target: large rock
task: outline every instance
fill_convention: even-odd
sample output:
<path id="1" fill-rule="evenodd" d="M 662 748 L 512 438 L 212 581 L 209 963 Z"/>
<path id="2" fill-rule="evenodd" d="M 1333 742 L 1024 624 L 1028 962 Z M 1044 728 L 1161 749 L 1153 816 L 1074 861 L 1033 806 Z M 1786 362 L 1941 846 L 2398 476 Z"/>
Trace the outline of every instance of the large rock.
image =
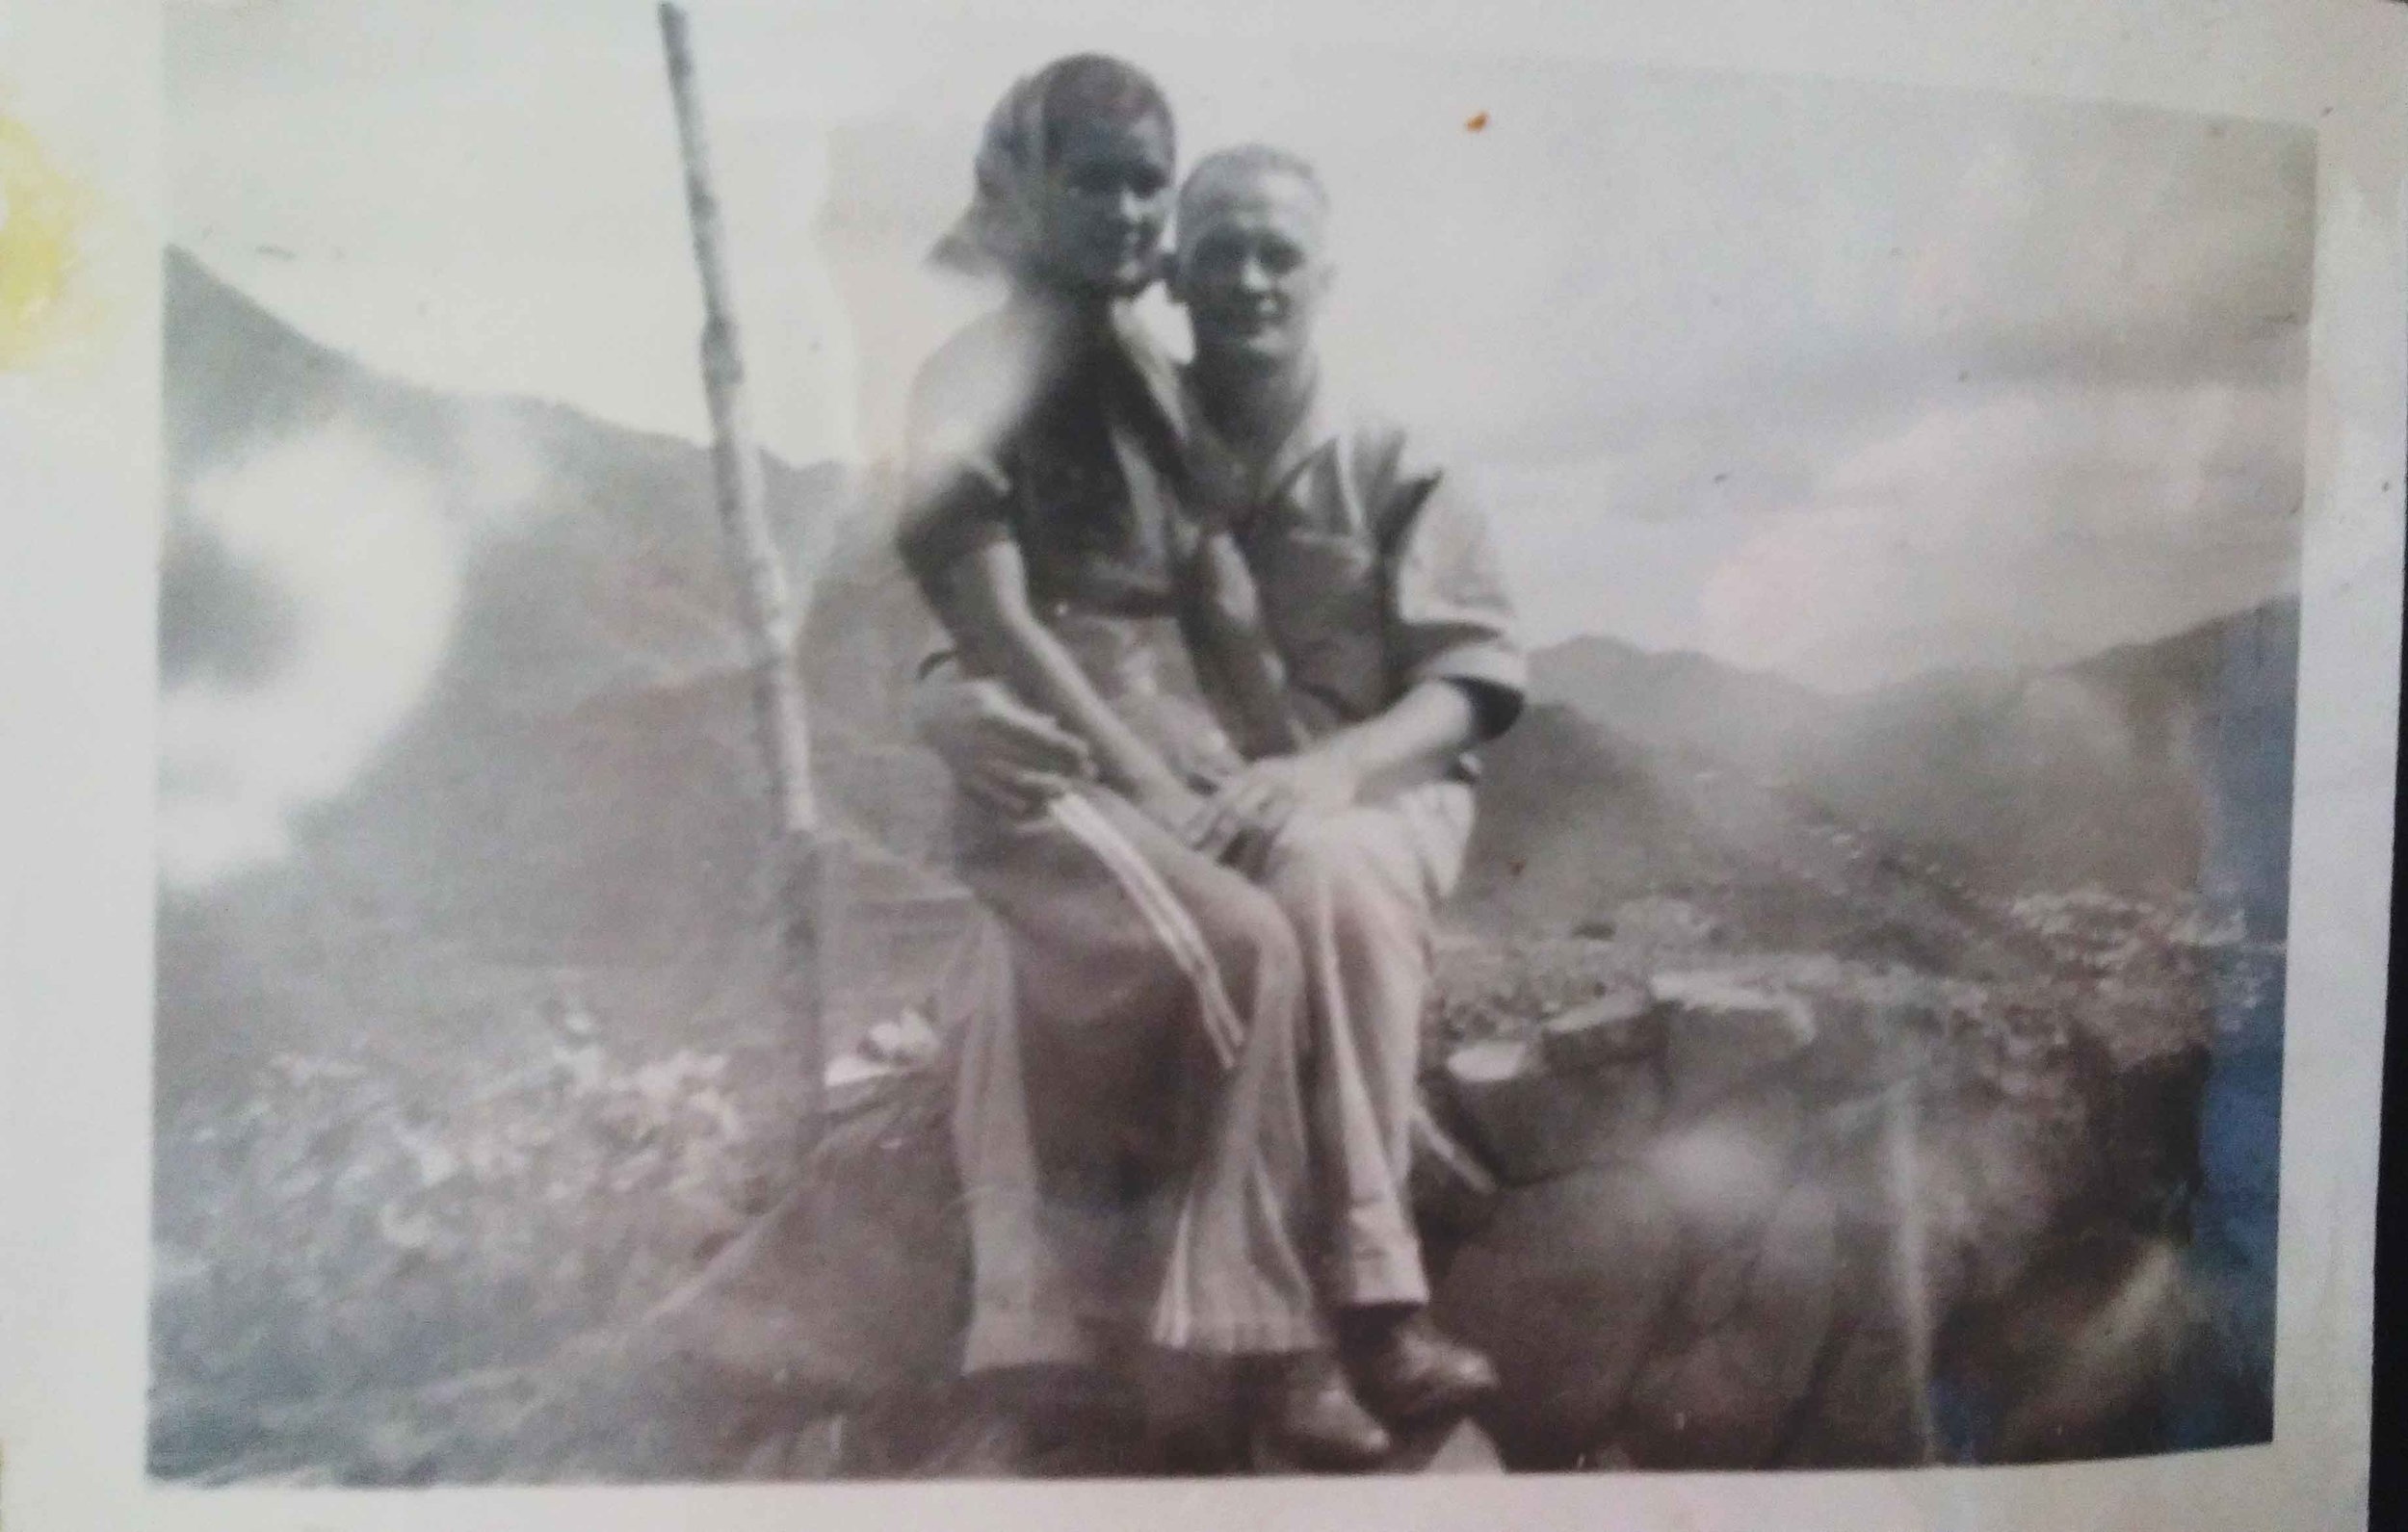
<path id="1" fill-rule="evenodd" d="M 1509 1468 L 1568 1468 L 1604 1441 L 1678 1279 L 1681 1242 L 1678 1220 L 1652 1178 L 1632 1168 L 1585 1170 L 1540 1184 L 1506 1189 L 1495 1218 L 1458 1253 L 1436 1297 L 1436 1314 L 1443 1328 L 1488 1352 L 1499 1367 L 1504 1387 L 1478 1418 Z"/>
<path id="2" fill-rule="evenodd" d="M 1448 1431 L 1441 1439 L 1435 1451 L 1416 1466 L 1421 1471 L 1457 1475 L 1490 1475 L 1502 1473 L 1505 1469 L 1493 1443 L 1473 1424 L 1464 1422 Z"/>
<path id="3" fill-rule="evenodd" d="M 1797 997 L 1749 985 L 1723 972 L 1708 970 L 1660 974 L 1650 982 L 1650 995 L 1662 1017 L 1667 1038 L 1666 1068 L 1676 1111 L 1705 1106 L 1798 1057 L 1816 1039 L 1815 1020 L 1806 1002 Z"/>
<path id="4" fill-rule="evenodd" d="M 1927 1003 L 1876 1001 L 1843 996 L 1817 997 L 1813 1043 L 1785 1073 L 1815 1104 L 1858 1103 L 1928 1073 L 1944 1023 L 1938 1007 Z"/>
<path id="5" fill-rule="evenodd" d="M 2028 1177 L 2028 1166 L 2011 1142 L 1987 1143 L 2000 1163 L 1986 1170 L 1969 1162 L 1968 1114 L 1995 1115 L 1995 1110 L 1962 1095 L 1948 1100 L 1945 1111 L 1927 1103 L 1916 1082 L 1907 1081 L 1873 1098 L 1822 1111 L 1813 1125 L 1823 1142 L 1819 1170 L 1839 1200 L 1844 1242 L 1862 1266 L 1856 1295 L 1858 1307 L 1877 1324 L 1910 1334 L 1936 1330 L 1966 1302 L 1987 1271 L 1991 1282 L 2031 1254 L 2042 1234 L 2037 1222 L 2053 1204 L 2044 1187 L 2028 1183 L 2010 1200 L 1982 1188 Z"/>
<path id="6" fill-rule="evenodd" d="M 1549 1070 L 1560 1074 L 1577 1074 L 1595 1068 L 1638 1063 L 1652 1058 L 1662 1052 L 1664 1040 L 1663 1016 L 1645 990 L 1634 986 L 1617 989 L 1548 1020 L 1540 1030 L 1540 1048 Z"/>
<path id="7" fill-rule="evenodd" d="M 1501 1185 L 1487 1163 L 1446 1130 L 1426 1102 L 1417 1104 L 1411 1123 L 1410 1196 L 1415 1218 L 1428 1254 L 1434 1256 L 1481 1228 L 1495 1215 Z"/>
<path id="8" fill-rule="evenodd" d="M 2150 1450 L 2161 1426 L 2162 1400 L 2176 1365 L 2189 1303 L 2179 1252 L 2170 1242 L 2125 1233 L 2101 1233 L 2072 1243 L 2021 1282 L 2008 1299 L 1968 1318 L 1958 1365 L 2006 1405 L 1984 1455 L 1996 1461 L 2028 1462 Z"/>
<path id="9" fill-rule="evenodd" d="M 858 1401 L 948 1377 L 956 1366 L 968 1308 L 969 1242 L 948 1129 L 952 1070 L 929 1066 L 914 1072 L 856 1113 L 830 1126 L 786 1195 L 653 1314 L 645 1337 L 649 1347 L 721 1377 L 727 1388 L 835 1402 Z"/>
<path id="10" fill-rule="evenodd" d="M 1661 1116 L 1663 1091 L 1661 1073 L 1650 1060 L 1572 1070 L 1551 1069 L 1542 1047 L 1527 1040 L 1501 1039 L 1463 1046 L 1447 1059 L 1443 1079 L 1453 1113 L 1504 1182 L 1525 1184 L 1634 1156 L 1647 1145 Z"/>
<path id="11" fill-rule="evenodd" d="M 1657 1139 L 1644 1160 L 1666 1198 L 1701 1264 L 1751 1242 L 1793 1181 L 1805 1118 L 1795 1093 L 1778 1087 L 1731 1098 L 1703 1115 Z"/>
<path id="12" fill-rule="evenodd" d="M 1918 1139 L 1922 1148 L 1912 1166 L 1920 1197 L 1920 1227 L 1926 1244 L 1926 1263 L 1950 1309 L 1959 1303 L 1985 1304 L 2004 1299 L 2058 1233 L 2080 1184 L 2081 1168 L 2067 1162 L 2080 1138 L 2067 1143 L 2052 1132 L 2052 1124 L 2018 1105 L 1974 1097 L 1959 1103 L 1951 1121 Z"/>
<path id="13" fill-rule="evenodd" d="M 1815 1401 L 1781 1458 L 1782 1466 L 1793 1467 L 1896 1467 L 1932 1461 L 1938 1451 L 1925 1401 L 1928 1359 L 1921 1355 L 1913 1334 L 1886 1317 L 1868 1312 L 1835 1341 L 1817 1387 Z"/>
<path id="14" fill-rule="evenodd" d="M 2116 1038 L 2104 1027 L 2086 1026 L 2073 1030 L 2068 1073 L 2078 1084 L 2094 1118 L 2096 1190 L 2118 1212 L 2163 1229 L 2171 1224 L 2172 1206 L 2199 1182 L 2200 1112 L 2211 1058 L 2204 1039 L 2145 1034 L 2138 1040 Z"/>
<path id="15" fill-rule="evenodd" d="M 1643 1467 L 1748 1467 L 1767 1465 L 1791 1435 L 1832 1324 L 1837 1296 L 1838 1258 L 1835 1204 L 1824 1187 L 1808 1182 L 1790 1191 L 1773 1213 L 1728 1310 L 1709 1316 L 1709 1327 L 1681 1326 L 1684 1341 L 1647 1363 L 1636 1382 L 1619 1443 Z"/>

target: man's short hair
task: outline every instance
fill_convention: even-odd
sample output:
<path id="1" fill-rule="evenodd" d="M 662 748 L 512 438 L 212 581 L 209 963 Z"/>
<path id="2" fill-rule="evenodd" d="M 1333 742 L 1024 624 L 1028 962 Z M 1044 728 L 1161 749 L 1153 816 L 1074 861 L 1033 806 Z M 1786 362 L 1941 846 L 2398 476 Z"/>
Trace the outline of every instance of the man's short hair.
<path id="1" fill-rule="evenodd" d="M 1216 151 L 1197 163 L 1184 181 L 1178 201 L 1176 222 L 1180 239 L 1188 236 L 1208 200 L 1233 188 L 1271 175 L 1288 175 L 1302 184 L 1323 215 L 1329 210 L 1329 196 L 1322 178 L 1310 162 L 1293 151 L 1269 144 L 1248 143 Z"/>

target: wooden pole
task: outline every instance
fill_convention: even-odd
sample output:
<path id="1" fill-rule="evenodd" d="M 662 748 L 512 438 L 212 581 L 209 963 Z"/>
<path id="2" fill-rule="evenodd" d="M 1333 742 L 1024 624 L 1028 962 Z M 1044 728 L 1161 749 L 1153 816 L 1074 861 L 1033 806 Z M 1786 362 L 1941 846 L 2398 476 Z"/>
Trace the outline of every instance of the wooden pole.
<path id="1" fill-rule="evenodd" d="M 804 698 L 794 653 L 797 628 L 781 559 L 767 519 L 761 457 L 753 437 L 719 204 L 715 194 L 684 10 L 672 0 L 663 0 L 659 13 L 682 157 L 690 221 L 706 316 L 700 341 L 701 367 L 713 428 L 715 476 L 748 652 L 758 727 L 772 800 L 786 996 L 797 1023 L 805 1080 L 805 1138 L 814 1134 L 820 1121 L 825 1064 L 821 976 L 825 874 L 812 778 Z"/>

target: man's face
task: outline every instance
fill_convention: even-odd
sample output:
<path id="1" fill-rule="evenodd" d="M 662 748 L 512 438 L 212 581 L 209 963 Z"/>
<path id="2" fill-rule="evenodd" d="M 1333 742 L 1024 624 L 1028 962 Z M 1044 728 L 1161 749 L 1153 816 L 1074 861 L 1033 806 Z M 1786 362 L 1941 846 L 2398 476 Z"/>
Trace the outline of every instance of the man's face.
<path id="1" fill-rule="evenodd" d="M 1315 322 L 1332 273 L 1324 252 L 1326 211 L 1315 189 L 1291 171 L 1271 170 L 1239 179 L 1217 189 L 1191 210 L 1181 232 L 1175 279 L 1176 295 L 1188 308 L 1198 355 L 1263 366 L 1290 362 L 1309 353 Z"/>
<path id="2" fill-rule="evenodd" d="M 1158 251 L 1172 200 L 1173 163 L 1167 133 L 1161 123 L 1150 119 L 1132 124 L 1076 123 L 1056 143 L 1046 181 L 1044 228 L 1038 232 L 1046 267 L 1058 278 L 1075 287 L 1129 295 L 1141 291 L 1156 275 Z"/>

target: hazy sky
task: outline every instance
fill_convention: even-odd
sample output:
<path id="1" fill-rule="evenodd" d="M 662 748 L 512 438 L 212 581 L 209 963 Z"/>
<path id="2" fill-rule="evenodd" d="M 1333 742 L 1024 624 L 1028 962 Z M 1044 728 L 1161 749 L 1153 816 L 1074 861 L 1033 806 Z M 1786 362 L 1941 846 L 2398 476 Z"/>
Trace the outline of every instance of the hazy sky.
<path id="1" fill-rule="evenodd" d="M 810 22 L 796 6 L 703 4 L 694 8 L 766 438 L 793 457 L 876 454 L 892 438 L 896 396 L 920 355 L 980 302 L 923 271 L 917 259 L 961 200 L 976 125 L 1009 75 L 1073 46 L 1124 50 L 1163 77 L 1181 115 L 1185 155 L 1245 137 L 1288 143 L 1322 164 L 1339 205 L 1344 268 L 1329 349 L 1483 485 L 1537 639 L 1597 630 L 1851 687 L 1940 663 L 2052 661 L 2175 628 L 2286 588 L 2291 577 L 2313 195 L 2312 141 L 2295 130 L 2055 102 L 1859 86 L 1384 54 L 1284 54 L 1129 36 Z M 543 395 L 628 424 L 703 435 L 692 341 L 698 312 L 650 6 L 280 0 L 170 8 L 170 176 L 174 237 L 299 327 L 396 374 L 447 387 Z"/>

